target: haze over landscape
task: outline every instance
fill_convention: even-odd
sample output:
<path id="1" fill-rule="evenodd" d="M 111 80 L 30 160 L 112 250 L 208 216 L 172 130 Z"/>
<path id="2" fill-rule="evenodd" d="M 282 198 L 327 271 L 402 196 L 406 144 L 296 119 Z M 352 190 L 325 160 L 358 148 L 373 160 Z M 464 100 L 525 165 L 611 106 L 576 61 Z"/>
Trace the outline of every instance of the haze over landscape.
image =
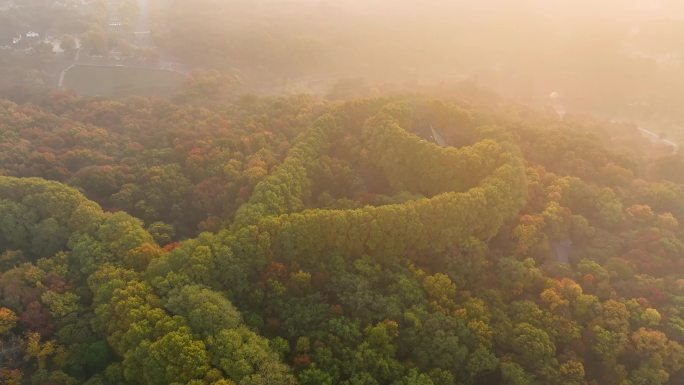
<path id="1" fill-rule="evenodd" d="M 0 384 L 15 385 L 667 385 L 684 385 L 684 199 L 684 66 L 684 2 L 671 0 L 28 0 L 0 0 Z"/>

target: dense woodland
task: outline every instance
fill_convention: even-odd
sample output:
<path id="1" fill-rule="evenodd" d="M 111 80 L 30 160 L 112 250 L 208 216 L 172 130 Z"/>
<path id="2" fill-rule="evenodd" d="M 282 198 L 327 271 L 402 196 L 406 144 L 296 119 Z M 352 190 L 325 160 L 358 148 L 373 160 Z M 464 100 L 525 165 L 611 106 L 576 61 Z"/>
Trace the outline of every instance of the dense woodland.
<path id="1" fill-rule="evenodd" d="M 335 103 L 311 97 L 245 98 L 229 103 L 189 102 L 188 93 L 172 101 L 138 98 L 107 100 L 57 94 L 38 105 L 0 101 L 0 382 L 9 384 L 470 385 L 671 385 L 684 383 L 684 234 L 679 222 L 684 216 L 683 161 L 648 142 L 634 127 L 574 115 L 559 121 L 554 114 L 522 108 L 466 87 L 439 99 L 420 96 L 395 96 Z M 433 129 L 438 131 L 448 146 L 435 144 Z"/>
<path id="2" fill-rule="evenodd" d="M 233 215 L 235 210 L 249 195 L 254 185 L 283 158 L 294 137 L 306 127 L 318 109 L 316 102 L 306 97 L 287 99 L 245 99 L 236 105 L 212 109 L 137 98 L 122 101 L 81 99 L 66 95 L 56 95 L 44 109 L 2 101 L 0 108 L 3 124 L 0 158 L 0 169 L 3 174 L 17 176 L 31 176 L 57 180 L 79 188 L 90 198 L 109 210 L 125 210 L 161 231 L 180 236 L 194 235 L 200 230 L 216 230 Z"/>

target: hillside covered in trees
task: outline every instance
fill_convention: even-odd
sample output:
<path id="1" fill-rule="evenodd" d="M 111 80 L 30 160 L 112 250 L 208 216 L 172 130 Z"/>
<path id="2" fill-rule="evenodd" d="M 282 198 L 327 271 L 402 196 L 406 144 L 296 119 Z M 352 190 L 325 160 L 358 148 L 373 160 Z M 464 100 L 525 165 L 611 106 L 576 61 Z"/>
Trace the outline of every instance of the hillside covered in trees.
<path id="1" fill-rule="evenodd" d="M 676 385 L 684 382 L 684 191 L 684 161 L 643 138 L 635 127 L 577 116 L 564 118 L 510 104 L 468 87 L 439 97 L 393 96 L 336 103 L 313 97 L 246 98 L 224 103 L 136 98 L 109 100 L 58 94 L 37 105 L 0 101 L 0 384 L 369 385 Z"/>

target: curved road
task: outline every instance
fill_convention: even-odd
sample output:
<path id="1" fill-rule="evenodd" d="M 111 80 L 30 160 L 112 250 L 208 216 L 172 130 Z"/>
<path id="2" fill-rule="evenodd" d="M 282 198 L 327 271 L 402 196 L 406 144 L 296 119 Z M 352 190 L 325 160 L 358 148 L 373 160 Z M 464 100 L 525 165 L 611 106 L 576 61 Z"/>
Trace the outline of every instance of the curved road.
<path id="1" fill-rule="evenodd" d="M 650 140 L 653 143 L 659 143 L 667 147 L 672 148 L 672 154 L 676 154 L 679 149 L 679 144 L 671 140 L 662 138 L 660 135 L 654 132 L 640 126 L 637 126 L 638 131 L 646 138 Z M 566 109 L 562 104 L 555 100 L 553 100 L 550 104 L 552 108 L 557 114 L 562 121 L 566 113 Z M 615 121 L 619 121 L 621 119 L 614 119 Z"/>
<path id="2" fill-rule="evenodd" d="M 642 127 L 637 127 L 641 134 L 646 137 L 654 143 L 658 142 L 668 147 L 672 147 L 672 154 L 678 153 L 679 145 L 671 140 L 661 138 L 660 135 L 656 134 L 656 133 L 646 129 Z"/>

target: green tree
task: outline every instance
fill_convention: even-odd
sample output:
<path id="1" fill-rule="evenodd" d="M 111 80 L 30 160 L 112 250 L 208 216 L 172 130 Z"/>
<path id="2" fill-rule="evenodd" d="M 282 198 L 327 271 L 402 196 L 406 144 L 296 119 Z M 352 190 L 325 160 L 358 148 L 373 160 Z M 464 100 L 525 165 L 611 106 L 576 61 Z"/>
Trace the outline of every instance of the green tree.
<path id="1" fill-rule="evenodd" d="M 234 329 L 241 325 L 242 321 L 240 313 L 235 308 L 225 297 L 217 292 L 210 290 L 198 285 L 188 285 L 176 290 L 170 294 L 166 303 L 165 307 L 174 314 L 180 315 L 187 319 L 190 327 L 199 333 L 206 336 L 215 334 L 225 329 Z"/>
<path id="2" fill-rule="evenodd" d="M 135 376 L 133 372 L 129 374 L 129 380 L 138 381 L 144 379 L 145 384 L 167 384 L 179 382 L 183 383 L 195 379 L 202 379 L 209 369 L 209 357 L 203 342 L 194 340 L 189 333 L 182 331 L 175 331 L 167 334 L 149 345 L 144 363 L 142 377 Z"/>
<path id="3" fill-rule="evenodd" d="M 333 385 L 333 378 L 327 373 L 321 370 L 314 368 L 310 368 L 301 372 L 298 377 L 299 383 L 302 385 Z"/>
<path id="4" fill-rule="evenodd" d="M 76 39 L 71 35 L 66 34 L 61 37 L 60 42 L 60 48 L 65 51 L 68 52 L 74 51 L 77 47 Z"/>
<path id="5" fill-rule="evenodd" d="M 517 353 L 520 360 L 525 366 L 532 368 L 539 368 L 547 364 L 555 355 L 557 349 L 546 332 L 527 323 L 520 323 L 514 327 L 513 332 L 514 336 L 512 340 L 512 349 Z"/>

